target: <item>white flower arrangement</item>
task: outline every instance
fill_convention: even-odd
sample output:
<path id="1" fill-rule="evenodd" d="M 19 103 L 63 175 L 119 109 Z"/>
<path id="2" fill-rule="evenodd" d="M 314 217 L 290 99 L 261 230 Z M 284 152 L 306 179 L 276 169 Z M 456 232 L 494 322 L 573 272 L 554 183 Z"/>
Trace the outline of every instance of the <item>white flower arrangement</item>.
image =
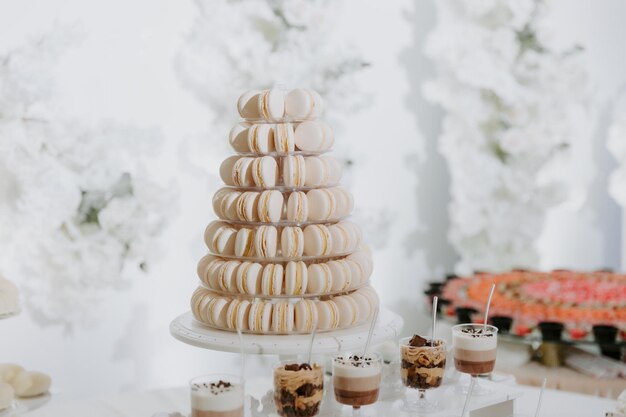
<path id="1" fill-rule="evenodd" d="M 608 133 L 607 147 L 618 162 L 618 166 L 611 175 L 609 181 L 609 192 L 619 205 L 626 208 L 626 94 L 616 103 L 612 123 L 609 128 Z"/>
<path id="2" fill-rule="evenodd" d="M 89 313 L 105 289 L 118 289 L 128 286 L 134 270 L 145 270 L 157 254 L 158 240 L 172 211 L 173 193 L 155 184 L 145 169 L 143 156 L 153 154 L 161 139 L 157 131 L 139 129 L 108 123 L 95 127 L 89 127 L 55 114 L 52 103 L 53 80 L 45 75 L 51 73 L 54 60 L 67 44 L 67 39 L 55 35 L 44 37 L 0 57 L 0 247 L 3 252 L 0 269 L 19 283 L 25 305 L 39 323 L 71 325 L 89 318 Z"/>
<path id="3" fill-rule="evenodd" d="M 364 104 L 364 95 L 355 88 L 355 74 L 369 65 L 353 46 L 341 41 L 335 29 L 337 23 L 334 19 L 343 2 L 328 0 L 243 0 L 231 1 L 195 0 L 199 13 L 176 60 L 176 67 L 181 81 L 211 112 L 213 130 L 224 132 L 221 136 L 214 136 L 215 143 L 225 144 L 224 135 L 233 125 L 237 117 L 235 104 L 242 91 L 253 88 L 268 88 L 276 84 L 288 87 L 310 87 L 315 89 L 323 96 L 328 108 L 333 108 L 327 115 L 334 126 L 345 118 L 346 113 L 352 112 Z"/>
<path id="4" fill-rule="evenodd" d="M 451 177 L 450 231 L 448 237 L 461 258 L 456 267 L 458 273 L 469 273 L 476 270 L 500 271 L 516 267 L 537 267 L 539 259 L 535 243 L 542 230 L 548 208 L 562 201 L 567 196 L 567 188 L 556 178 L 548 173 L 548 167 L 582 134 L 571 127 L 585 115 L 586 75 L 582 65 L 580 47 L 559 48 L 550 35 L 546 4 L 532 0 L 488 0 L 467 2 L 459 0 L 436 1 L 438 12 L 437 26 L 428 37 L 425 52 L 436 63 L 437 77 L 424 84 L 425 98 L 442 106 L 446 112 L 438 148 L 447 160 Z"/>

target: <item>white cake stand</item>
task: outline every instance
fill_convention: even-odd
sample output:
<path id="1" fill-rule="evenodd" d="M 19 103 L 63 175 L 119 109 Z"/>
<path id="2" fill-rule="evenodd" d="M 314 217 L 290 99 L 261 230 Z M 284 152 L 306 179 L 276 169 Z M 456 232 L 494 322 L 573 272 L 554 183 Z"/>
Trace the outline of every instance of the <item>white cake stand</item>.
<path id="1" fill-rule="evenodd" d="M 237 333 L 213 329 L 202 324 L 195 320 L 190 311 L 179 316 L 170 323 L 170 332 L 175 338 L 185 343 L 201 348 L 236 353 L 240 352 L 240 341 Z M 244 349 L 245 353 L 258 354 L 295 355 L 307 351 L 310 341 L 310 336 L 305 334 L 285 335 L 267 335 L 243 334 Z M 370 324 L 368 323 L 352 328 L 327 332 L 321 332 L 316 335 L 313 347 L 313 354 L 326 354 L 361 349 L 365 343 L 369 330 Z M 378 318 L 376 327 L 372 336 L 371 345 L 375 345 L 394 338 L 398 337 L 403 325 L 403 318 L 387 309 L 381 309 Z"/>

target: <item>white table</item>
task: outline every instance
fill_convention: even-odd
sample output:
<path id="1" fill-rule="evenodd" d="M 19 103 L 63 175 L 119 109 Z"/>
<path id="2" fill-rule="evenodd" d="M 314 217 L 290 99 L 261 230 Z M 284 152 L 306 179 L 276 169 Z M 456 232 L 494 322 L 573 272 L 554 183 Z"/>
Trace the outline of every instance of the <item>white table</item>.
<path id="1" fill-rule="evenodd" d="M 156 390 L 143 393 L 121 395 L 103 398 L 98 398 L 76 401 L 64 400 L 63 395 L 53 395 L 52 400 L 42 408 L 25 414 L 24 417 L 150 417 L 153 413 L 161 411 L 175 411 L 186 412 L 189 407 L 188 389 L 184 387 Z M 553 390 L 547 390 L 544 399 L 541 416 L 546 417 L 558 416 L 577 417 L 603 417 L 607 411 L 614 411 L 616 402 L 613 400 Z M 538 399 L 539 389 L 532 387 L 518 386 L 519 390 L 524 394 L 516 402 L 516 413 L 523 413 L 531 416 Z M 261 392 L 268 387 L 258 387 L 263 384 L 257 381 L 251 381 L 250 385 L 256 385 Z"/>

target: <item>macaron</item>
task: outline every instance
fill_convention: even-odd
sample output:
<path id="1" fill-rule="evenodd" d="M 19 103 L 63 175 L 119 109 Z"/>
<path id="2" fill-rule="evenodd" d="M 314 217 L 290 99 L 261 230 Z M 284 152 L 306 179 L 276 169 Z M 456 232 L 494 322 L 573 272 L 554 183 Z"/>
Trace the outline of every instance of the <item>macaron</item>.
<path id="1" fill-rule="evenodd" d="M 327 155 L 323 155 L 319 157 L 319 158 L 326 162 L 328 169 L 328 184 L 339 184 L 342 174 L 342 166 L 340 162 L 335 158 L 331 156 Z"/>
<path id="2" fill-rule="evenodd" d="M 310 156 L 305 158 L 304 157 L 306 177 L 304 184 L 309 187 L 313 187 L 324 186 L 329 184 L 329 169 L 327 161 L 318 156 Z"/>
<path id="3" fill-rule="evenodd" d="M 260 263 L 252 262 L 243 262 L 237 270 L 237 275 L 236 280 L 238 292 L 244 294 L 261 294 L 261 280 L 263 271 L 263 267 Z"/>
<path id="4" fill-rule="evenodd" d="M 208 226 L 205 232 L 205 242 L 210 250 L 217 254 L 230 255 L 234 254 L 235 242 L 237 234 L 237 230 L 222 222 L 214 222 Z"/>
<path id="5" fill-rule="evenodd" d="M 220 171 L 220 176 L 222 180 L 226 185 L 233 186 L 236 184 L 233 181 L 233 171 L 235 164 L 241 157 L 237 155 L 234 155 L 227 158 L 221 163 L 219 173 Z"/>
<path id="6" fill-rule="evenodd" d="M 259 95 L 258 100 L 258 113 L 260 117 L 266 120 L 274 120 L 283 118 L 285 114 L 285 97 L 283 91 L 276 88 L 262 91 Z"/>
<path id="7" fill-rule="evenodd" d="M 379 306 L 379 301 L 378 296 L 376 292 L 372 287 L 368 286 L 356 291 L 355 293 L 359 293 L 363 295 L 368 300 L 370 307 L 370 314 L 368 318 L 373 314 L 373 312 L 377 310 Z"/>
<path id="8" fill-rule="evenodd" d="M 309 225 L 303 230 L 304 238 L 304 255 L 311 256 L 326 256 L 330 254 L 332 249 L 332 243 L 330 233 L 327 226 L 323 225 Z"/>
<path id="9" fill-rule="evenodd" d="M 221 211 L 221 207 L 222 201 L 230 192 L 231 190 L 227 188 L 221 188 L 214 194 L 212 200 L 212 204 L 213 210 L 218 217 L 223 218 L 225 217 Z"/>
<path id="10" fill-rule="evenodd" d="M 335 195 L 328 189 L 314 189 L 307 192 L 307 196 L 309 211 L 309 220 L 318 221 L 328 220 L 334 216 L 337 205 Z"/>
<path id="11" fill-rule="evenodd" d="M 341 187 L 334 187 L 327 189 L 334 195 L 336 203 L 335 217 L 344 217 L 349 215 L 352 213 L 354 206 L 354 202 L 352 194 L 343 188 Z"/>
<path id="12" fill-rule="evenodd" d="M 300 191 L 294 191 L 289 195 L 287 203 L 286 216 L 287 214 L 287 220 L 295 222 L 302 222 L 308 220 L 308 202 L 307 197 L 305 193 Z"/>
<path id="13" fill-rule="evenodd" d="M 295 129 L 294 135 L 295 139 L 295 144 L 298 149 L 308 152 L 319 152 L 327 150 L 334 144 L 334 134 L 329 125 L 323 122 L 315 120 L 301 122 Z"/>
<path id="14" fill-rule="evenodd" d="M 362 294 L 357 291 L 347 296 L 353 299 L 357 306 L 358 312 L 358 322 L 362 322 L 368 319 L 372 313 L 371 309 L 371 305 L 367 298 Z"/>
<path id="15" fill-rule="evenodd" d="M 280 333 L 282 334 L 292 332 L 294 328 L 294 323 L 295 319 L 294 314 L 294 305 L 287 301 L 279 301 L 273 305 L 272 320 L 272 331 L 276 333 Z"/>
<path id="16" fill-rule="evenodd" d="M 269 331 L 272 317 L 272 304 L 269 302 L 265 302 L 261 300 L 255 300 L 250 307 L 248 315 L 248 330 L 251 331 L 261 333 L 265 333 Z"/>
<path id="17" fill-rule="evenodd" d="M 332 278 L 332 291 L 336 292 L 345 290 L 349 288 L 352 281 L 351 272 L 348 266 L 341 260 L 333 260 L 326 263 L 330 270 Z"/>
<path id="18" fill-rule="evenodd" d="M 285 115 L 294 119 L 300 120 L 317 118 L 321 113 L 323 109 L 323 103 L 320 95 L 315 90 L 298 88 L 290 91 L 285 97 L 284 104 Z"/>
<path id="19" fill-rule="evenodd" d="M 261 293 L 264 295 L 277 295 L 281 294 L 283 286 L 284 274 L 284 269 L 282 264 L 272 264 L 274 263 L 265 265 L 262 275 L 261 288 Z"/>
<path id="20" fill-rule="evenodd" d="M 226 261 L 218 258 L 218 259 L 214 261 L 210 264 L 206 274 L 206 279 L 202 281 L 205 282 L 210 289 L 219 290 L 220 288 L 220 282 L 219 284 L 220 275 L 219 274 L 222 267 Z"/>
<path id="21" fill-rule="evenodd" d="M 262 91 L 258 90 L 250 90 L 243 93 L 239 98 L 237 104 L 239 115 L 243 118 L 251 119 L 255 119 L 259 118 L 259 102 Z"/>
<path id="22" fill-rule="evenodd" d="M 232 148 L 237 152 L 250 152 L 248 141 L 248 131 L 252 124 L 245 122 L 241 122 L 232 128 L 229 134 L 229 142 Z"/>
<path id="23" fill-rule="evenodd" d="M 226 328 L 226 316 L 228 305 L 229 300 L 224 298 L 218 297 L 213 299 L 208 305 L 208 313 L 210 320 L 210 324 L 222 328 Z"/>
<path id="24" fill-rule="evenodd" d="M 348 259 L 355 261 L 360 268 L 361 268 L 363 272 L 361 275 L 364 279 L 370 277 L 373 270 L 373 265 L 370 254 L 364 251 L 358 251 L 348 256 L 347 260 Z"/>
<path id="25" fill-rule="evenodd" d="M 299 227 L 284 227 L 281 232 L 281 251 L 282 257 L 289 258 L 294 258 L 302 256 L 304 249 L 304 235 L 302 229 Z"/>
<path id="26" fill-rule="evenodd" d="M 283 194 L 276 190 L 266 190 L 261 193 L 258 204 L 258 219 L 262 222 L 268 222 L 275 223 L 280 221 L 282 215 L 284 200 Z"/>
<path id="27" fill-rule="evenodd" d="M 241 186 L 245 187 L 249 187 L 254 185 L 254 180 L 252 170 L 252 165 L 256 158 L 248 157 L 240 157 L 234 162 L 231 173 L 231 179 L 229 183 L 223 176 L 222 178 L 227 185 Z M 222 173 L 222 170 L 219 171 Z"/>
<path id="28" fill-rule="evenodd" d="M 288 295 L 300 295 L 306 292 L 308 281 L 308 272 L 306 264 L 300 260 L 299 262 L 291 261 L 287 263 L 285 270 L 285 293 Z"/>
<path id="29" fill-rule="evenodd" d="M 273 140 L 274 138 L 274 148 L 276 152 L 283 153 L 293 152 L 295 149 L 295 137 L 294 128 L 291 123 L 282 123 L 278 124 L 275 124 L 273 129 L 274 131 Z"/>
<path id="30" fill-rule="evenodd" d="M 247 330 L 248 324 L 248 315 L 250 308 L 251 304 L 248 300 L 232 299 L 229 304 L 226 314 L 226 327 L 236 330 L 239 329 L 243 330 Z"/>
<path id="31" fill-rule="evenodd" d="M 265 226 L 259 226 L 256 230 L 254 244 L 256 251 L 257 256 L 261 258 L 272 258 L 276 256 L 277 248 L 277 243 L 278 233 L 276 227 L 272 226 Z"/>
<path id="32" fill-rule="evenodd" d="M 336 304 L 339 314 L 339 327 L 344 327 L 353 325 L 357 323 L 359 319 L 359 312 L 358 307 L 356 303 L 351 297 L 345 296 L 338 296 L 340 297 L 335 297 L 331 300 Z"/>
<path id="33" fill-rule="evenodd" d="M 340 321 L 338 308 L 334 301 L 330 300 L 324 301 L 316 301 L 316 305 L 318 313 L 318 328 L 322 330 L 328 330 L 336 328 L 339 326 L 339 321 Z"/>
<path id="34" fill-rule="evenodd" d="M 208 273 L 209 269 L 214 262 L 220 259 L 215 256 L 210 254 L 207 254 L 200 259 L 197 265 L 197 274 L 201 281 L 207 281 L 208 277 Z"/>
<path id="35" fill-rule="evenodd" d="M 254 245 L 255 243 L 254 234 L 255 236 L 254 230 L 246 228 L 242 228 L 238 230 L 236 237 L 234 252 L 236 256 L 241 257 L 251 257 L 256 253 Z"/>
<path id="36" fill-rule="evenodd" d="M 314 329 L 317 324 L 318 320 L 318 311 L 314 301 L 306 299 L 302 299 L 296 303 L 294 307 L 295 319 L 295 329 L 299 332 L 305 333 L 310 333 Z"/>
<path id="37" fill-rule="evenodd" d="M 364 282 L 363 271 L 361 267 L 354 260 L 346 258 L 342 260 L 347 266 L 350 270 L 351 282 L 350 286 L 353 287 L 357 286 Z"/>
<path id="38" fill-rule="evenodd" d="M 340 223 L 337 223 L 328 227 L 331 238 L 332 244 L 331 252 L 334 254 L 343 254 L 348 252 L 354 244 L 355 238 L 351 229 Z"/>
<path id="39" fill-rule="evenodd" d="M 305 158 L 300 155 L 284 156 L 283 163 L 283 181 L 285 186 L 292 187 L 301 187 L 305 185 L 306 175 Z"/>
<path id="40" fill-rule="evenodd" d="M 308 274 L 307 292 L 311 294 L 322 294 L 330 292 L 332 289 L 332 275 L 330 269 L 326 263 L 320 263 L 316 264 L 310 264 L 308 267 Z"/>
<path id="41" fill-rule="evenodd" d="M 276 160 L 272 157 L 268 156 L 253 159 L 251 170 L 253 181 L 257 187 L 266 188 L 275 186 L 278 175 L 278 168 Z"/>
<path id="42" fill-rule="evenodd" d="M 261 153 L 267 153 L 274 150 L 274 132 L 270 124 L 264 123 L 254 124 L 247 129 L 246 146 L 248 152 Z"/>
<path id="43" fill-rule="evenodd" d="M 198 287 L 192 294 L 190 301 L 190 306 L 191 310 L 195 317 L 201 321 L 205 321 L 201 319 L 201 313 L 203 310 L 201 307 L 206 295 L 210 293 L 206 289 L 202 287 Z"/>
<path id="44" fill-rule="evenodd" d="M 219 204 L 215 211 L 217 215 L 221 218 L 229 220 L 238 220 L 237 210 L 237 206 L 239 198 L 242 193 L 234 190 L 226 189 L 228 191 L 224 193 L 220 193 L 220 200 L 215 204 Z"/>
<path id="45" fill-rule="evenodd" d="M 237 200 L 236 205 L 237 219 L 243 221 L 258 221 L 258 208 L 260 193 L 256 192 L 248 191 L 240 194 Z"/>
<path id="46" fill-rule="evenodd" d="M 237 283 L 236 279 L 237 275 L 237 271 L 242 262 L 236 260 L 232 260 L 224 263 L 220 268 L 218 275 L 219 288 L 223 291 L 233 293 L 237 292 Z"/>

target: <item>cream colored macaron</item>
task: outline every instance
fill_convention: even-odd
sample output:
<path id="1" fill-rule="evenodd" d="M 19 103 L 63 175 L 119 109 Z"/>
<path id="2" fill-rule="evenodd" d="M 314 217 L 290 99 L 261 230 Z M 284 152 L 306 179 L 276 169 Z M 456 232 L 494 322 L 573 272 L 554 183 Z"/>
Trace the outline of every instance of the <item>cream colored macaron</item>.
<path id="1" fill-rule="evenodd" d="M 341 260 L 333 260 L 326 263 L 330 271 L 332 278 L 332 291 L 338 292 L 347 290 L 350 286 L 352 281 L 351 272 L 348 266 Z"/>
<path id="2" fill-rule="evenodd" d="M 278 238 L 278 233 L 276 227 L 272 226 L 267 226 L 259 226 L 256 230 L 254 244 L 256 249 L 256 253 L 258 257 L 263 258 L 271 258 L 275 257 L 277 252 Z"/>
<path id="3" fill-rule="evenodd" d="M 221 297 L 217 297 L 212 299 L 208 306 L 208 314 L 210 318 L 210 324 L 218 327 L 225 328 L 226 326 L 226 314 L 229 300 Z"/>
<path id="4" fill-rule="evenodd" d="M 321 97 L 315 90 L 298 88 L 290 91 L 285 98 L 285 115 L 288 117 L 299 120 L 312 119 L 319 117 L 323 110 L 323 102 Z"/>
<path id="5" fill-rule="evenodd" d="M 285 334 L 293 331 L 294 327 L 295 318 L 294 313 L 294 305 L 287 301 L 279 301 L 273 305 L 272 320 L 272 332 L 280 334 Z"/>
<path id="6" fill-rule="evenodd" d="M 304 158 L 306 178 L 305 177 L 304 185 L 311 187 L 325 186 L 330 184 L 329 179 L 330 169 L 326 160 L 318 156 L 311 156 Z"/>
<path id="7" fill-rule="evenodd" d="M 318 320 L 318 313 L 317 308 L 314 301 L 306 299 L 302 299 L 296 303 L 294 307 L 295 311 L 295 329 L 299 332 L 305 332 L 309 333 L 316 327 Z"/>
<path id="8" fill-rule="evenodd" d="M 238 220 L 237 206 L 241 192 L 227 188 L 223 188 L 216 193 L 213 199 L 213 208 L 218 217 L 229 220 Z"/>
<path id="9" fill-rule="evenodd" d="M 328 189 L 335 197 L 336 204 L 335 217 L 339 218 L 347 216 L 351 214 L 353 210 L 354 206 L 354 200 L 352 194 L 343 188 L 341 187 L 333 187 Z"/>
<path id="10" fill-rule="evenodd" d="M 306 292 L 308 280 L 308 272 L 306 264 L 301 261 L 295 262 L 294 260 L 287 263 L 285 270 L 285 293 L 288 295 L 300 295 Z"/>
<path id="11" fill-rule="evenodd" d="M 326 162 L 328 169 L 328 184 L 339 184 L 342 174 L 342 166 L 340 162 L 335 158 L 329 155 L 323 155 L 319 157 L 319 158 Z"/>
<path id="12" fill-rule="evenodd" d="M 282 119 L 285 114 L 285 97 L 283 91 L 277 88 L 274 88 L 262 91 L 258 97 L 258 113 L 260 118 L 267 120 L 273 120 Z"/>
<path id="13" fill-rule="evenodd" d="M 316 302 L 316 306 L 318 311 L 318 328 L 322 330 L 328 330 L 333 329 L 339 327 L 340 320 L 338 307 L 337 307 L 336 303 L 331 300 L 323 301 L 321 300 Z"/>
<path id="14" fill-rule="evenodd" d="M 246 147 L 248 152 L 259 153 L 266 153 L 274 151 L 274 131 L 271 125 L 264 123 L 260 124 L 252 124 L 247 130 L 247 135 L 246 139 L 247 145 Z"/>
<path id="15" fill-rule="evenodd" d="M 331 292 L 333 283 L 330 269 L 326 263 L 318 263 L 308 265 L 308 273 L 307 292 L 311 294 L 322 294 Z"/>
<path id="16" fill-rule="evenodd" d="M 292 187 L 301 187 L 305 185 L 306 175 L 305 159 L 300 155 L 293 155 L 291 156 L 287 156 L 283 158 L 283 181 L 285 186 Z"/>
<path id="17" fill-rule="evenodd" d="M 354 246 L 356 238 L 353 232 L 350 228 L 345 225 L 341 223 L 339 223 L 332 225 L 328 226 L 332 244 L 331 253 L 336 255 L 340 254 L 344 254 L 350 251 Z"/>
<path id="18" fill-rule="evenodd" d="M 278 168 L 276 160 L 272 157 L 268 156 L 257 158 L 255 158 L 252 163 L 251 169 L 253 181 L 256 186 L 262 188 L 275 187 L 278 175 Z"/>
<path id="19" fill-rule="evenodd" d="M 233 293 L 237 292 L 237 283 L 236 279 L 237 275 L 237 271 L 242 262 L 235 260 L 231 260 L 224 263 L 220 268 L 218 275 L 219 277 L 218 281 L 220 289 L 225 292 Z"/>
<path id="20" fill-rule="evenodd" d="M 330 219 L 334 217 L 337 204 L 334 193 L 328 189 L 314 189 L 307 192 L 308 210 L 309 220 L 316 221 L 322 221 Z"/>
<path id="21" fill-rule="evenodd" d="M 258 221 L 258 209 L 260 193 L 250 191 L 241 193 L 238 198 L 236 203 L 237 219 L 243 221 Z"/>
<path id="22" fill-rule="evenodd" d="M 248 330 L 259 333 L 267 333 L 270 329 L 273 308 L 271 303 L 260 300 L 255 300 L 251 306 L 248 315 Z"/>
<path id="23" fill-rule="evenodd" d="M 334 140 L 334 134 L 329 125 L 321 121 L 313 120 L 305 121 L 297 125 L 294 134 L 296 147 L 300 150 L 308 152 L 318 152 L 325 151 L 332 147 Z"/>
<path id="24" fill-rule="evenodd" d="M 235 330 L 240 329 L 243 331 L 247 330 L 248 326 L 248 314 L 250 309 L 251 303 L 247 300 L 232 299 L 229 304 L 226 314 L 226 327 Z"/>
<path id="25" fill-rule="evenodd" d="M 219 258 L 211 254 L 207 254 L 200 259 L 197 265 L 197 274 L 200 280 L 204 282 L 208 282 L 209 271 L 211 267 L 215 262 L 219 260 Z"/>
<path id="26" fill-rule="evenodd" d="M 301 257 L 303 253 L 304 249 L 304 235 L 302 229 L 299 227 L 284 227 L 281 232 L 281 251 L 282 257 L 287 258 L 292 258 Z"/>
<path id="27" fill-rule="evenodd" d="M 295 149 L 295 137 L 293 125 L 290 123 L 280 123 L 274 125 L 273 130 L 274 148 L 276 152 L 283 153 L 293 152 Z"/>
<path id="28" fill-rule="evenodd" d="M 252 262 L 243 262 L 237 270 L 237 275 L 236 280 L 238 292 L 244 294 L 261 294 L 261 282 L 263 267 L 260 263 Z"/>
<path id="29" fill-rule="evenodd" d="M 256 252 L 255 247 L 255 235 L 254 230 L 246 228 L 240 228 L 237 233 L 235 243 L 235 255 L 239 257 L 250 257 L 254 256 Z"/>
<path id="30" fill-rule="evenodd" d="M 304 255 L 311 256 L 326 256 L 331 254 L 332 246 L 331 236 L 327 226 L 323 225 L 309 225 L 304 230 Z"/>
<path id="31" fill-rule="evenodd" d="M 335 297 L 332 300 L 337 306 L 339 314 L 339 327 L 343 327 L 355 325 L 359 319 L 359 312 L 358 307 L 356 303 L 351 297 L 343 296 Z"/>
<path id="32" fill-rule="evenodd" d="M 228 255 L 234 255 L 235 242 L 237 233 L 237 230 L 225 223 L 221 222 L 213 222 L 208 225 L 204 235 L 207 246 L 210 250 L 217 254 Z"/>
<path id="33" fill-rule="evenodd" d="M 276 190 L 266 190 L 261 193 L 258 204 L 258 219 L 262 222 L 268 222 L 275 223 L 280 221 L 282 216 L 284 202 L 284 198 L 282 193 Z"/>
<path id="34" fill-rule="evenodd" d="M 289 194 L 287 203 L 287 207 L 286 212 L 287 220 L 295 222 L 302 222 L 308 220 L 308 202 L 307 197 L 305 193 L 300 191 L 295 191 Z"/>
<path id="35" fill-rule="evenodd" d="M 262 275 L 261 290 L 262 295 L 280 295 L 282 292 L 284 280 L 284 269 L 282 264 L 274 264 L 273 263 L 265 265 Z"/>
<path id="36" fill-rule="evenodd" d="M 229 133 L 229 142 L 232 148 L 237 152 L 250 152 L 248 141 L 248 131 L 252 124 L 247 122 L 241 122 L 234 126 Z"/>
<path id="37" fill-rule="evenodd" d="M 51 384 L 51 377 L 41 372 L 33 371 L 22 371 L 12 380 L 11 385 L 13 386 L 16 396 L 24 398 L 39 396 L 49 391 Z"/>
<path id="38" fill-rule="evenodd" d="M 264 91 L 258 90 L 250 90 L 243 93 L 239 98 L 237 104 L 239 114 L 242 118 L 253 119 L 257 119 L 260 117 L 259 110 L 259 102 L 261 94 Z"/>

